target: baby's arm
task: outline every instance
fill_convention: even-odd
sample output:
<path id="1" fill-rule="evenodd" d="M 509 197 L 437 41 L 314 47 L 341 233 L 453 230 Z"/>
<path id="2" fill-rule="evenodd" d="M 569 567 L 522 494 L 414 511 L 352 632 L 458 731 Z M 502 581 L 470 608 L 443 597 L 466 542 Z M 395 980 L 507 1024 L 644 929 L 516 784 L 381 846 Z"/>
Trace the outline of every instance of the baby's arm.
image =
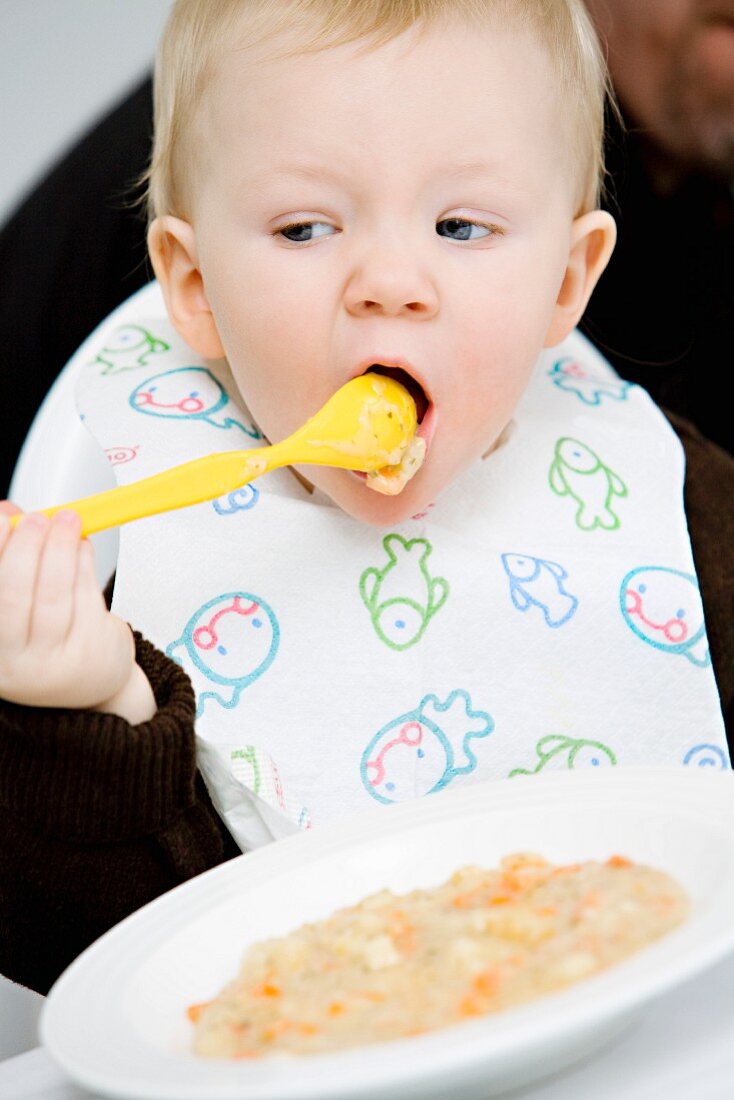
<path id="1" fill-rule="evenodd" d="M 190 681 L 182 669 L 136 633 L 136 657 L 153 689 L 157 710 L 152 720 L 133 726 L 114 714 L 0 704 L 0 973 L 44 993 L 72 960 L 107 929 L 169 889 L 240 853 L 211 804 L 197 768 L 194 733 L 195 700 Z"/>
<path id="2" fill-rule="evenodd" d="M 150 684 L 136 661 L 132 634 L 127 624 L 107 610 L 94 572 L 92 545 L 80 538 L 80 520 L 73 511 L 58 513 L 51 521 L 40 515 L 25 516 L 14 530 L 10 529 L 9 514 L 18 510 L 4 501 L 0 505 L 0 698 L 25 705 L 91 709 L 116 714 L 134 724 L 151 719 L 156 709 Z"/>
<path id="3" fill-rule="evenodd" d="M 63 969 L 88 945 L 121 919 L 172 887 L 240 853 L 213 807 L 197 769 L 194 734 L 195 700 L 191 683 L 181 668 L 123 623 L 119 630 L 152 695 L 152 718 L 134 723 L 104 707 L 76 710 L 46 703 L 38 707 L 0 701 L 0 973 L 45 993 Z M 110 617 L 94 581 L 101 623 L 103 630 Z M 81 668 L 77 688 L 83 697 L 88 690 L 89 671 Z"/>

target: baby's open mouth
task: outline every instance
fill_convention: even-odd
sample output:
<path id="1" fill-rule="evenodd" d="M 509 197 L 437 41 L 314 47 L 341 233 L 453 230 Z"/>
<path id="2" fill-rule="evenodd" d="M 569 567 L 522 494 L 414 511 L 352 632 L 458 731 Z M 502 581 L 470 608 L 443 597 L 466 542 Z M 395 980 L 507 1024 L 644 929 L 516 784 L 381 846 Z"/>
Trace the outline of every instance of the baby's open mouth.
<path id="1" fill-rule="evenodd" d="M 430 403 L 420 383 L 402 368 L 384 366 L 376 362 L 369 367 L 365 373 L 377 373 L 391 378 L 403 385 L 416 403 L 417 423 L 421 424 Z"/>
<path id="2" fill-rule="evenodd" d="M 419 470 L 425 459 L 428 442 L 424 433 L 430 433 L 430 416 L 423 426 L 423 421 L 431 406 L 431 402 L 421 383 L 404 368 L 375 362 L 366 368 L 365 373 L 375 373 L 389 378 L 403 386 L 413 399 L 416 409 L 417 430 L 410 440 L 397 465 L 383 467 L 368 474 L 356 472 L 356 476 L 363 480 L 367 487 L 379 493 L 392 496 L 400 493 L 408 482 Z"/>

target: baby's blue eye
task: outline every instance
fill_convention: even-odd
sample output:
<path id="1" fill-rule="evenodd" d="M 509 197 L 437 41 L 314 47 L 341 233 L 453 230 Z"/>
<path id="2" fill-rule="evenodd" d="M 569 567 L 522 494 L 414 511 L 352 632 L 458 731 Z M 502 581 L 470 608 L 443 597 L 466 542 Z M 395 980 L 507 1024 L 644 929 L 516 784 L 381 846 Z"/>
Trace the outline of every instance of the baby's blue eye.
<path id="1" fill-rule="evenodd" d="M 439 235 L 449 237 L 450 239 L 469 240 L 485 239 L 496 232 L 492 227 L 479 224 L 465 219 L 454 218 L 450 218 L 437 222 L 437 231 Z M 484 231 L 480 237 L 471 237 L 471 231 L 474 229 Z M 447 231 L 442 230 L 441 226 L 445 226 Z M 456 238 L 452 235 L 456 233 Z"/>
<path id="2" fill-rule="evenodd" d="M 285 226 L 279 230 L 277 232 L 293 243 L 304 243 L 316 238 L 314 236 L 322 236 L 325 234 L 318 234 L 304 237 L 304 233 L 311 233 L 314 226 L 320 226 L 327 229 L 334 229 L 328 223 L 310 222 L 304 222 Z M 294 236 L 288 236 L 288 234 L 294 234 Z"/>

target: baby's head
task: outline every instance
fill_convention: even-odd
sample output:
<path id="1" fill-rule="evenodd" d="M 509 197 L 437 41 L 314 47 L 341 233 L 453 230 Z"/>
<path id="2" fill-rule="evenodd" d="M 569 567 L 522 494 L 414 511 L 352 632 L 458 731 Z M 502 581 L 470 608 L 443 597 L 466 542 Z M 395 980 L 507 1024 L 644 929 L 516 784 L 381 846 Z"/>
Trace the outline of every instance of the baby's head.
<path id="1" fill-rule="evenodd" d="M 150 251 L 172 321 L 187 343 L 208 359 L 226 356 L 248 407 L 272 443 L 293 432 L 343 384 L 375 363 L 406 371 L 417 391 L 428 452 L 423 468 L 399 496 L 380 497 L 349 471 L 307 466 L 303 472 L 345 511 L 372 524 L 392 525 L 417 512 L 492 447 L 511 418 L 542 347 L 559 343 L 576 324 L 614 246 L 612 217 L 597 208 L 601 176 L 606 69 L 582 0 L 177 0 L 161 44 L 156 73 L 156 137 L 150 177 Z"/>

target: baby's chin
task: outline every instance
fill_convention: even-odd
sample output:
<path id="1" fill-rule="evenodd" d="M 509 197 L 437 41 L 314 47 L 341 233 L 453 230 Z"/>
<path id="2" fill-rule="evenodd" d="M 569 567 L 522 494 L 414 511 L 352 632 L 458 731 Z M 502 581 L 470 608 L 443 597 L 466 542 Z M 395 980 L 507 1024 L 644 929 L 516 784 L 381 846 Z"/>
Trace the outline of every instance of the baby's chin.
<path id="1" fill-rule="evenodd" d="M 414 517 L 432 503 L 435 496 L 429 496 L 420 472 L 398 494 L 386 495 L 368 487 L 366 480 L 349 471 L 311 467 L 301 468 L 307 477 L 343 511 L 356 520 L 377 527 L 387 527 L 394 526 Z"/>

